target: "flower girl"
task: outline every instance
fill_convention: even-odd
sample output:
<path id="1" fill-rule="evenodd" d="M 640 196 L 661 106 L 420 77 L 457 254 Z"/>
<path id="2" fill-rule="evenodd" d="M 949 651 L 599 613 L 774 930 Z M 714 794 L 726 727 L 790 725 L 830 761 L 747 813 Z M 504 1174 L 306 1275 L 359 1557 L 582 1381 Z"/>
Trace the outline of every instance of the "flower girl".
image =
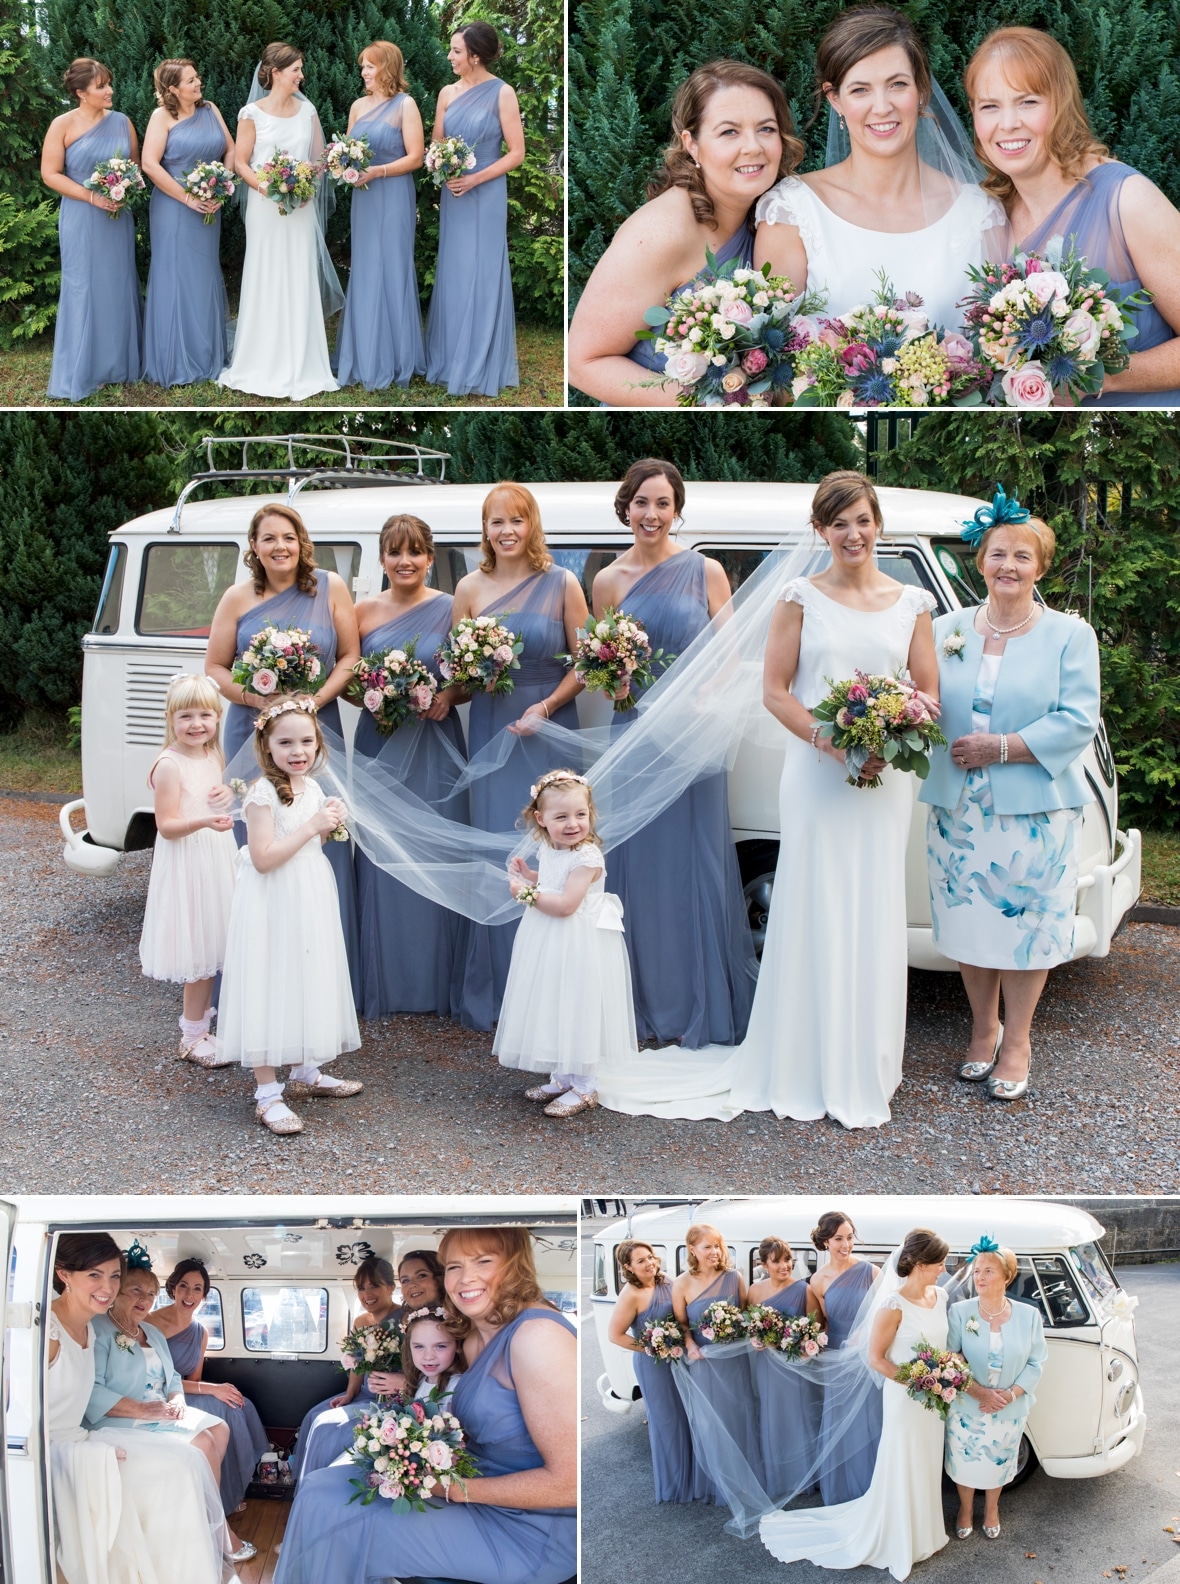
<path id="1" fill-rule="evenodd" d="M 451 1391 L 453 1378 L 465 1368 L 465 1360 L 445 1309 L 441 1307 L 425 1307 L 411 1312 L 402 1322 L 402 1371 L 405 1377 L 406 1393 L 416 1400 L 424 1401 L 436 1393 L 439 1399 Z"/>
<path id="2" fill-rule="evenodd" d="M 214 684 L 203 675 L 180 674 L 171 679 L 165 699 L 165 746 L 149 772 L 157 831 L 140 945 L 141 968 L 146 977 L 184 984 L 179 1055 L 206 1068 L 230 1064 L 232 1057 L 221 1056 L 209 1030 L 214 979 L 223 964 L 234 882 L 236 850 L 232 835 L 232 791 L 222 783 L 223 760 L 218 741 L 222 697 Z"/>
<path id="3" fill-rule="evenodd" d="M 549 1081 L 526 1091 L 527 1099 L 544 1102 L 546 1115 L 567 1118 L 597 1104 L 594 1071 L 607 1060 L 638 1054 L 630 972 L 623 940 L 622 908 L 618 898 L 605 892 L 605 865 L 595 832 L 595 814 L 590 785 L 572 770 L 550 770 L 534 785 L 522 819 L 541 852 L 536 872 L 517 856 L 509 864 L 511 894 L 527 908 L 515 942 L 493 1050 L 505 1066 L 551 1072 Z"/>
<path id="4" fill-rule="evenodd" d="M 242 799 L 249 840 L 241 851 L 230 921 L 219 1013 L 220 1053 L 256 1070 L 256 1118 L 274 1134 L 301 1133 L 303 1124 L 283 1102 L 284 1085 L 277 1082 L 276 1067 L 293 1067 L 286 1089 L 291 1096 L 350 1096 L 362 1091 L 362 1083 L 332 1078 L 319 1069 L 343 1051 L 358 1049 L 360 1042 L 333 873 L 321 847 L 341 826 L 347 812 L 340 800 L 326 797 L 311 773 L 327 757 L 314 703 L 310 697 L 295 694 L 269 706 L 255 720 L 255 751 L 263 773 Z"/>

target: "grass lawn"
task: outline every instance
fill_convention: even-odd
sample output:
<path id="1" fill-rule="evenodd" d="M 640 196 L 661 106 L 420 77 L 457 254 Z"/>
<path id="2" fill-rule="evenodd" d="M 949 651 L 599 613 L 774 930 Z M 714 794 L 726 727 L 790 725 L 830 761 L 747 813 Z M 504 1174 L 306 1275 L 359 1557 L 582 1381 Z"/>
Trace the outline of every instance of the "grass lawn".
<path id="1" fill-rule="evenodd" d="M 406 407 L 410 408 L 560 406 L 564 401 L 564 338 L 561 330 L 517 324 L 517 340 L 520 386 L 504 390 L 498 397 L 448 395 L 445 388 L 415 377 L 408 389 L 396 386 L 372 393 L 358 385 L 316 395 L 299 404 L 227 390 L 212 382 L 164 389 L 146 382 L 102 387 L 78 404 L 83 407 L 280 408 L 299 406 L 311 408 Z M 31 345 L 0 352 L 0 407 L 46 406 L 65 407 L 72 404 L 48 400 L 46 393 L 52 357 L 52 338 L 49 332 Z M 329 327 L 329 342 L 334 343 L 334 328 Z"/>
<path id="2" fill-rule="evenodd" d="M 1180 907 L 1180 833 L 1157 833 L 1144 831 L 1143 837 L 1142 880 L 1142 903 L 1160 906 Z"/>

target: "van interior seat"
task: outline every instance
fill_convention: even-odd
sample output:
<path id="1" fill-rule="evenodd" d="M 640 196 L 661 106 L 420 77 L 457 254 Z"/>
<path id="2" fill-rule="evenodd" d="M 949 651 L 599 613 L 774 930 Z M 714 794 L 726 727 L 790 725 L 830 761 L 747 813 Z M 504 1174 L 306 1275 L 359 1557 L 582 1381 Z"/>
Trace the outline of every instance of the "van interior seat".
<path id="1" fill-rule="evenodd" d="M 231 1383 L 252 1401 L 265 1427 L 298 1428 L 305 1414 L 316 1404 L 346 1390 L 348 1378 L 338 1361 L 302 1359 L 221 1357 L 207 1352 L 202 1379 L 214 1384 Z"/>

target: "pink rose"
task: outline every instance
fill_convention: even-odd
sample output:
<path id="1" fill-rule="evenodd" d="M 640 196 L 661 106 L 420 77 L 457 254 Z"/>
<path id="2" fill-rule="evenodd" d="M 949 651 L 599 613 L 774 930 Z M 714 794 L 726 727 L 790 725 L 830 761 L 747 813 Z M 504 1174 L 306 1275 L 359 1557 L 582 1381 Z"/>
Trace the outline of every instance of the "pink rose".
<path id="1" fill-rule="evenodd" d="M 1096 357 L 1101 339 L 1102 329 L 1092 314 L 1080 308 L 1067 318 L 1063 327 L 1064 334 L 1075 342 L 1078 354 L 1083 358 L 1090 359 Z"/>
<path id="2" fill-rule="evenodd" d="M 946 335 L 942 344 L 942 348 L 947 357 L 953 362 L 962 362 L 970 360 L 974 357 L 973 347 L 969 340 L 957 332 L 951 332 Z"/>
<path id="3" fill-rule="evenodd" d="M 956 1388 L 952 1386 L 947 1386 L 942 1389 L 942 1395 L 944 1400 L 948 1403 L 952 1402 L 957 1396 Z"/>
<path id="4" fill-rule="evenodd" d="M 837 408 L 849 409 L 853 407 L 855 400 L 855 393 L 850 388 L 841 392 L 836 403 Z"/>
<path id="5" fill-rule="evenodd" d="M 381 1426 L 380 1439 L 384 1445 L 389 1446 L 396 1444 L 398 1437 L 398 1426 L 392 1419 L 387 1421 Z"/>
<path id="6" fill-rule="evenodd" d="M 753 311 L 748 303 L 741 299 L 736 299 L 724 302 L 720 308 L 721 317 L 739 325 L 748 325 L 753 317 Z"/>
<path id="7" fill-rule="evenodd" d="M 814 1340 L 808 1339 L 803 1342 L 802 1347 L 803 1354 L 808 1357 L 814 1357 L 819 1351 L 818 1345 Z"/>
<path id="8" fill-rule="evenodd" d="M 377 713 L 382 706 L 384 695 L 382 691 L 376 688 L 367 690 L 364 694 L 364 707 L 372 713 Z"/>
<path id="9" fill-rule="evenodd" d="M 451 1449 L 442 1441 L 432 1441 L 426 1448 L 425 1458 L 432 1468 L 442 1471 L 449 1470 L 453 1462 L 453 1455 Z"/>
<path id="10" fill-rule="evenodd" d="M 496 648 L 493 653 L 493 657 L 496 662 L 503 665 L 509 663 L 513 657 L 513 651 L 511 646 L 503 645 Z"/>
<path id="11" fill-rule="evenodd" d="M 1057 271 L 1042 269 L 1027 279 L 1026 285 L 1031 295 L 1040 307 L 1046 306 L 1055 298 L 1066 300 L 1069 295 L 1069 287 L 1064 275 Z"/>
<path id="12" fill-rule="evenodd" d="M 826 1347 L 828 1344 L 828 1334 L 822 1332 L 817 1336 L 816 1340 L 820 1347 Z"/>
<path id="13" fill-rule="evenodd" d="M 352 168 L 348 168 L 344 173 L 343 178 L 346 183 L 351 184 L 356 184 L 359 176 L 359 172 Z"/>
<path id="14" fill-rule="evenodd" d="M 821 334 L 819 321 L 814 317 L 801 315 L 794 318 L 791 323 L 792 332 L 798 336 L 805 337 L 809 343 L 819 341 Z"/>
<path id="15" fill-rule="evenodd" d="M 709 367 L 709 359 L 706 354 L 689 351 L 679 351 L 669 355 L 666 360 L 664 372 L 667 378 L 683 385 L 691 385 L 700 379 Z"/>
<path id="16" fill-rule="evenodd" d="M 409 701 L 412 709 L 419 713 L 425 712 L 430 706 L 433 700 L 433 692 L 426 684 L 418 684 L 409 691 Z"/>
<path id="17" fill-rule="evenodd" d="M 903 343 L 907 343 L 919 336 L 926 334 L 929 329 L 929 319 L 925 313 L 912 308 L 908 308 L 899 312 L 899 317 L 903 326 Z"/>
<path id="18" fill-rule="evenodd" d="M 322 668 L 319 659 L 313 656 L 308 660 L 308 674 L 310 679 L 313 680 L 319 676 Z"/>
<path id="19" fill-rule="evenodd" d="M 876 355 L 866 343 L 861 342 L 852 344 L 840 352 L 841 360 L 851 373 L 863 373 L 868 371 L 876 365 Z"/>
<path id="20" fill-rule="evenodd" d="M 757 375 L 767 367 L 769 360 L 766 353 L 760 348 L 753 348 L 744 355 L 741 361 L 743 369 L 750 375 Z"/>
<path id="21" fill-rule="evenodd" d="M 1002 376 L 1002 383 L 1006 404 L 1011 407 L 1047 408 L 1052 404 L 1053 391 L 1040 361 L 1033 360 L 1016 369 L 1011 369 Z"/>
<path id="22" fill-rule="evenodd" d="M 255 673 L 253 681 L 249 686 L 249 690 L 263 696 L 271 694 L 277 686 L 278 678 L 274 671 L 267 669 L 262 669 Z"/>

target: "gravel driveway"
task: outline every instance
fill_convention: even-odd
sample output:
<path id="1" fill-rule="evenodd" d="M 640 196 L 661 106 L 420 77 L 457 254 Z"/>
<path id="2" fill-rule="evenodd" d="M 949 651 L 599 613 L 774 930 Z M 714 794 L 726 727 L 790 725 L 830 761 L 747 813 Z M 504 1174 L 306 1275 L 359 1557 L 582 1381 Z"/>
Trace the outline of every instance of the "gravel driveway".
<path id="1" fill-rule="evenodd" d="M 6 800 L 0 806 L 0 881 L 5 899 L 0 945 L 0 1191 L 526 1191 L 597 1193 L 779 1192 L 823 1186 L 832 1192 L 1174 1192 L 1180 1148 L 1180 930 L 1146 923 L 1126 926 L 1107 959 L 1063 967 L 1052 974 L 1038 1019 L 1037 1086 L 1029 1100 L 1004 1107 L 950 1077 L 968 1030 L 966 1002 L 957 976 L 912 972 L 905 1081 L 894 1100 L 894 1120 L 880 1131 L 847 1132 L 832 1121 L 797 1123 L 760 1115 L 723 1123 L 672 1123 L 595 1111 L 561 1124 L 523 1101 L 521 1077 L 498 1067 L 489 1037 L 431 1017 L 405 1016 L 362 1025 L 363 1051 L 340 1060 L 338 1070 L 366 1081 L 358 1100 L 305 1103 L 303 1136 L 276 1140 L 254 1122 L 250 1086 L 237 1068 L 208 1074 L 175 1059 L 178 990 L 142 978 L 137 946 L 151 853 L 128 854 L 110 880 L 77 876 L 64 867 L 54 807 Z"/>

